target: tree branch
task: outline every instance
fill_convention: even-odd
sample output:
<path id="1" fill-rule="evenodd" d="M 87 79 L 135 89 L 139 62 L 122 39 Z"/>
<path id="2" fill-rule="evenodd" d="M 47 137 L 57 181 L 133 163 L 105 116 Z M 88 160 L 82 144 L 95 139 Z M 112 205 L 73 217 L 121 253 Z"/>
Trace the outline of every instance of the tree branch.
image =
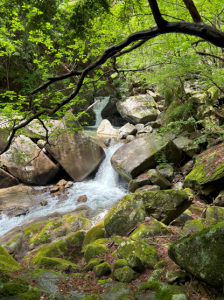
<path id="1" fill-rule="evenodd" d="M 163 31 L 166 26 L 168 22 L 164 19 L 163 18 L 158 6 L 158 4 L 156 0 L 148 0 L 151 10 L 157 26 L 158 26 L 159 30 Z"/>
<path id="2" fill-rule="evenodd" d="M 219 59 L 219 60 L 224 61 L 224 57 L 217 55 L 209 53 L 204 52 L 196 51 L 197 54 L 204 56 L 208 56 Z"/>
<path id="3" fill-rule="evenodd" d="M 194 0 L 183 0 L 184 3 L 188 10 L 191 15 L 192 18 L 194 22 L 199 23 L 203 23 L 203 21 L 193 1 Z"/>

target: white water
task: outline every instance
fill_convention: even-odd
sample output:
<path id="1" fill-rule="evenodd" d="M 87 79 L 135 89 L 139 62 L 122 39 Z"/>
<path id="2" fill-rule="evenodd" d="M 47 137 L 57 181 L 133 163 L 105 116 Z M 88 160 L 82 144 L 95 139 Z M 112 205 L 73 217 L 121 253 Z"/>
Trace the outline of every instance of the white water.
<path id="1" fill-rule="evenodd" d="M 79 206 L 84 204 L 94 210 L 98 215 L 98 220 L 103 218 L 111 206 L 113 205 L 129 191 L 126 190 L 127 184 L 111 166 L 110 159 L 112 155 L 122 144 L 121 143 L 104 150 L 106 154 L 106 158 L 102 163 L 99 168 L 94 179 L 87 179 L 82 182 L 76 182 L 73 187 L 69 191 L 68 199 L 60 204 L 56 205 L 58 201 L 54 198 L 50 198 L 49 193 L 44 193 L 41 199 L 49 201 L 45 207 L 40 206 L 30 209 L 30 213 L 25 216 L 16 217 L 9 219 L 5 214 L 0 222 L 0 236 L 17 226 L 21 225 L 25 222 L 38 218 L 54 212 L 66 213 L 75 209 Z M 78 203 L 77 200 L 80 195 L 87 195 L 87 203 Z"/>
<path id="2" fill-rule="evenodd" d="M 111 97 L 98 97 L 94 99 L 96 103 L 96 101 L 100 100 L 100 102 L 93 106 L 93 111 L 95 112 L 96 118 L 96 122 L 94 126 L 86 126 L 85 129 L 88 130 L 97 130 L 102 120 L 102 118 L 101 113 L 103 109 L 107 104 L 110 98 Z"/>

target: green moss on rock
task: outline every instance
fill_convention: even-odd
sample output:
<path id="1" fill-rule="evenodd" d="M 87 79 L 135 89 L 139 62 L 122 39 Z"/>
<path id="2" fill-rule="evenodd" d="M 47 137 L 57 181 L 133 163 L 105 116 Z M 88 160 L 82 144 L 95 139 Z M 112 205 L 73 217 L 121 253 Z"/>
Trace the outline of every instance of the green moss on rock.
<path id="1" fill-rule="evenodd" d="M 127 260 L 131 256 L 135 256 L 139 258 L 141 262 L 146 268 L 149 267 L 153 268 L 155 266 L 159 259 L 159 257 L 155 249 L 151 246 L 141 241 L 133 241 L 129 239 L 125 239 L 118 248 L 118 257 Z"/>
<path id="2" fill-rule="evenodd" d="M 198 219 L 191 220 L 186 222 L 184 227 L 183 228 L 183 234 L 185 234 L 194 233 L 199 231 L 209 225 L 215 222 L 216 222 L 216 220 L 212 218 L 206 219 L 202 218 L 198 218 Z"/>
<path id="3" fill-rule="evenodd" d="M 77 245 L 82 244 L 84 240 L 86 235 L 86 231 L 82 230 L 78 231 L 66 237 L 66 239 L 70 245 L 74 246 Z"/>
<path id="4" fill-rule="evenodd" d="M 94 258 L 96 259 L 91 259 L 88 263 L 88 265 L 83 269 L 86 271 L 92 271 L 94 267 L 98 265 L 103 263 L 105 261 L 102 259 Z"/>
<path id="5" fill-rule="evenodd" d="M 131 238 L 135 240 L 139 240 L 148 237 L 152 237 L 161 235 L 165 235 L 169 233 L 169 231 L 168 227 L 161 222 L 160 222 L 156 220 L 152 219 L 153 224 L 154 225 L 150 226 L 144 223 L 139 226 L 131 235 Z"/>
<path id="6" fill-rule="evenodd" d="M 109 263 L 103 262 L 105 263 L 102 263 L 98 265 L 97 265 L 93 268 L 93 272 L 94 272 L 96 276 L 100 277 L 111 272 L 111 268 Z"/>
<path id="7" fill-rule="evenodd" d="M 0 268 L 4 270 L 19 270 L 21 267 L 19 263 L 9 254 L 8 253 L 1 245 L 0 248 Z"/>
<path id="8" fill-rule="evenodd" d="M 83 247 L 85 247 L 93 242 L 98 239 L 101 239 L 105 237 L 105 234 L 104 221 L 103 221 L 98 224 L 94 226 L 89 230 L 88 231 L 85 238 L 83 245 Z"/>
<path id="9" fill-rule="evenodd" d="M 140 275 L 129 267 L 128 266 L 124 266 L 126 267 L 116 269 L 113 273 L 113 276 L 119 281 L 123 283 L 126 282 L 130 282 L 134 279 L 135 279 Z"/>
<path id="10" fill-rule="evenodd" d="M 89 244 L 91 245 L 88 245 L 85 251 L 84 256 L 86 262 L 88 262 L 93 258 L 98 255 L 101 256 L 103 256 L 107 250 L 109 250 L 109 248 L 108 248 L 104 245 L 95 245 Z"/>
<path id="11" fill-rule="evenodd" d="M 77 269 L 77 265 L 70 262 L 64 259 L 59 258 L 55 258 L 43 257 L 39 259 L 36 267 L 39 268 L 52 268 L 60 270 L 64 270 L 66 267 L 70 266 L 75 270 Z"/>

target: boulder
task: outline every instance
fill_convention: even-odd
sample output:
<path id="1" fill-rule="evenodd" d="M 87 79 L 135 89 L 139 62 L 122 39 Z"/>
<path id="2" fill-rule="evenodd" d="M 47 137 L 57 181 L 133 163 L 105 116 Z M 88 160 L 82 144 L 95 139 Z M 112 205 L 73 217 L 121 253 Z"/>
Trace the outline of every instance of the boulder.
<path id="1" fill-rule="evenodd" d="M 131 192 L 135 192 L 135 190 L 145 185 L 150 185 L 150 181 L 147 176 L 147 173 L 142 173 L 144 174 L 139 175 L 137 178 L 130 181 L 128 186 L 128 190 Z"/>
<path id="2" fill-rule="evenodd" d="M 125 239 L 119 246 L 117 250 L 118 257 L 126 260 L 131 268 L 136 271 L 139 272 L 143 271 L 146 268 L 152 268 L 158 263 L 159 259 L 159 257 L 155 249 L 151 246 L 141 241 L 134 241 L 130 239 Z"/>
<path id="3" fill-rule="evenodd" d="M 169 181 L 160 173 L 155 169 L 152 169 L 147 172 L 147 176 L 150 181 L 151 182 L 155 185 L 157 185 L 161 188 L 159 189 L 166 189 L 170 188 L 171 185 Z"/>
<path id="4" fill-rule="evenodd" d="M 134 140 L 135 138 L 136 137 L 132 135 L 128 135 L 126 138 L 127 141 L 129 142 Z"/>
<path id="5" fill-rule="evenodd" d="M 40 198 L 42 201 L 42 194 L 40 190 L 35 190 L 31 187 L 19 185 L 20 186 L 15 186 L 0 190 L 0 212 L 1 212 L 5 213 L 7 209 L 15 208 L 13 209 L 14 213 L 10 216 L 13 216 L 18 215 L 18 209 L 20 211 L 19 216 L 20 214 L 21 216 L 21 211 L 27 211 L 27 209 L 39 204 Z"/>
<path id="6" fill-rule="evenodd" d="M 85 179 L 88 175 L 96 169 L 104 158 L 105 154 L 102 148 L 86 134 L 84 130 L 80 127 L 79 123 L 74 121 L 74 117 L 70 113 L 64 117 L 58 126 L 58 130 L 53 132 L 50 137 L 50 145 L 45 146 L 47 150 L 72 178 L 75 181 L 81 181 Z M 79 128 L 80 131 L 75 131 L 73 127 Z"/>
<path id="7" fill-rule="evenodd" d="M 211 148 L 197 156 L 196 159 L 195 164 L 192 170 L 185 178 L 184 187 L 188 187 L 193 189 L 204 195 L 208 195 L 214 191 L 223 187 L 224 181 L 224 160 L 223 151 L 224 143 L 218 145 Z"/>
<path id="8" fill-rule="evenodd" d="M 127 121 L 132 123 L 135 124 L 142 123 L 144 124 L 150 121 L 155 121 L 159 113 L 157 109 L 157 105 L 156 103 L 150 95 L 145 94 L 143 95 L 133 96 L 117 102 L 117 108 L 122 117 Z"/>
<path id="9" fill-rule="evenodd" d="M 183 137 L 178 137 L 180 138 L 177 138 L 173 141 L 179 149 L 183 151 L 184 153 L 190 157 L 192 157 L 196 154 L 200 153 L 200 149 L 199 145 L 195 145 L 193 141 L 187 138 Z"/>
<path id="10" fill-rule="evenodd" d="M 116 103 L 120 100 L 117 98 L 110 98 L 108 102 L 101 112 L 101 115 L 103 119 L 107 118 L 107 117 L 116 113 L 117 111 Z"/>
<path id="11" fill-rule="evenodd" d="M 5 148 L 7 144 L 7 140 L 10 134 L 10 131 L 14 124 L 12 123 L 14 122 L 9 121 L 8 118 L 1 115 L 0 118 L 0 151 L 1 151 Z"/>
<path id="12" fill-rule="evenodd" d="M 188 274 L 182 271 L 168 271 L 166 274 L 166 280 L 168 284 L 181 283 L 185 283 L 186 281 L 190 281 L 190 278 Z"/>
<path id="13" fill-rule="evenodd" d="M 3 270 L 9 270 L 7 271 L 17 270 L 21 269 L 21 267 L 19 263 L 9 254 L 8 253 L 1 245 L 0 247 L 0 268 Z"/>
<path id="14" fill-rule="evenodd" d="M 147 126 L 142 129 L 138 131 L 138 134 L 146 133 L 150 133 L 153 132 L 153 128 L 151 126 Z"/>
<path id="15" fill-rule="evenodd" d="M 103 120 L 97 130 L 97 135 L 100 136 L 113 136 L 117 137 L 119 133 L 118 134 L 118 130 L 114 129 L 109 120 L 105 119 L 106 120 Z"/>
<path id="16" fill-rule="evenodd" d="M 113 234 L 117 234 L 122 236 L 125 235 L 139 223 L 144 221 L 146 216 L 151 216 L 159 221 L 163 222 L 164 224 L 168 224 L 175 219 L 180 215 L 189 207 L 193 200 L 194 196 L 189 189 L 186 189 L 182 191 L 169 190 L 144 192 L 126 195 L 114 206 L 106 216 L 104 220 L 105 230 L 108 236 L 112 236 Z"/>
<path id="17" fill-rule="evenodd" d="M 164 165 L 160 165 L 156 167 L 156 168 L 160 174 L 164 176 L 168 181 L 172 182 L 174 178 L 174 170 L 172 166 L 168 164 Z"/>
<path id="18" fill-rule="evenodd" d="M 168 162 L 172 162 L 176 165 L 179 165 L 181 158 L 181 152 L 172 141 L 166 138 L 162 138 L 161 136 L 157 136 L 153 134 L 146 134 L 145 136 L 134 140 L 124 145 L 117 150 L 112 156 L 111 161 L 113 168 L 122 176 L 129 180 L 135 178 L 142 173 L 147 169 L 152 169 L 156 167 L 161 156 L 165 157 Z"/>
<path id="19" fill-rule="evenodd" d="M 192 235 L 183 237 L 177 240 L 169 247 L 168 252 L 169 257 L 177 264 L 197 278 L 216 288 L 223 289 L 224 281 L 224 262 L 223 258 L 224 254 L 223 242 L 224 228 L 224 222 L 212 224 Z"/>
<path id="20" fill-rule="evenodd" d="M 150 217 L 151 221 L 149 226 L 147 223 L 143 223 L 136 229 L 134 231 L 131 235 L 131 238 L 134 240 L 140 240 L 144 238 L 157 236 L 169 234 L 169 230 L 168 227 L 161 222 L 158 221 Z"/>
<path id="21" fill-rule="evenodd" d="M 190 173 L 193 168 L 194 164 L 194 162 L 195 161 L 191 160 L 185 164 L 181 169 L 183 175 L 186 176 Z"/>
<path id="22" fill-rule="evenodd" d="M 8 173 L 6 172 L 2 169 L 0 169 L 0 189 L 11 187 L 19 184 L 18 180 Z"/>
<path id="23" fill-rule="evenodd" d="M 136 124 L 135 127 L 137 130 L 138 131 L 143 129 L 145 125 L 143 124 Z"/>
<path id="24" fill-rule="evenodd" d="M 215 199 L 213 203 L 215 206 L 224 207 L 224 190 L 221 190 L 219 194 Z"/>
<path id="25" fill-rule="evenodd" d="M 156 102 L 160 102 L 165 98 L 163 97 L 159 94 L 160 93 L 149 91 L 151 90 L 147 90 L 147 92 L 152 98 L 153 96 L 153 98 Z"/>
<path id="26" fill-rule="evenodd" d="M 14 141 L 9 150 L 0 157 L 2 163 L 12 175 L 16 177 L 22 182 L 26 184 L 37 185 L 44 185 L 48 182 L 55 178 L 59 171 L 59 168 L 41 151 L 37 145 L 32 142 L 29 138 L 21 135 L 21 136 L 16 137 Z"/>
<path id="27" fill-rule="evenodd" d="M 119 281 L 123 283 L 126 282 L 130 282 L 134 279 L 135 279 L 139 276 L 138 273 L 137 273 L 129 267 L 127 266 L 125 266 L 121 268 L 118 268 L 113 272 L 113 276 Z"/>
<path id="28" fill-rule="evenodd" d="M 93 269 L 93 271 L 97 277 L 100 277 L 111 272 L 111 268 L 109 263 L 103 262 L 103 263 L 96 265 Z"/>
<path id="29" fill-rule="evenodd" d="M 144 185 L 146 186 L 142 186 L 142 187 L 135 190 L 135 193 L 138 193 L 146 191 L 156 191 L 160 190 L 160 187 L 156 185 Z"/>
<path id="30" fill-rule="evenodd" d="M 31 138 L 36 138 L 44 140 L 46 140 L 46 131 L 42 124 L 37 120 L 33 120 L 30 124 L 25 127 L 24 130 L 27 136 Z M 48 135 L 49 135 L 59 126 L 60 122 L 59 120 L 51 120 L 53 119 L 45 121 L 43 122 L 48 130 Z"/>
<path id="31" fill-rule="evenodd" d="M 119 129 L 119 135 L 121 138 L 125 138 L 129 135 L 134 135 L 137 131 L 136 127 L 132 124 L 128 123 L 127 122 L 124 126 Z"/>

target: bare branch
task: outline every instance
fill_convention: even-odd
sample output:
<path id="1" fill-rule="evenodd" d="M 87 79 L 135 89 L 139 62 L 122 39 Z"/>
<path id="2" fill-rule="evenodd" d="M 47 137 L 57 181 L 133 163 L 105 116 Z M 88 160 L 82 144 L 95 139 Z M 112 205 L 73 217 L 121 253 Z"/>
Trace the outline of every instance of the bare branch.
<path id="1" fill-rule="evenodd" d="M 224 57 L 217 55 L 209 53 L 204 52 L 196 51 L 197 54 L 204 56 L 208 56 L 219 59 L 219 60 L 224 61 Z"/>
<path id="2" fill-rule="evenodd" d="M 126 54 L 138 48 L 144 44 L 144 43 L 148 41 L 148 39 L 140 41 L 131 47 L 126 50 L 122 51 L 121 51 L 115 55 L 114 56 L 114 57 L 118 57 L 124 54 Z"/>
<path id="3" fill-rule="evenodd" d="M 194 0 L 183 0 L 184 3 L 188 10 L 191 15 L 192 18 L 194 22 L 199 23 L 203 23 L 203 21 L 193 1 Z"/>

